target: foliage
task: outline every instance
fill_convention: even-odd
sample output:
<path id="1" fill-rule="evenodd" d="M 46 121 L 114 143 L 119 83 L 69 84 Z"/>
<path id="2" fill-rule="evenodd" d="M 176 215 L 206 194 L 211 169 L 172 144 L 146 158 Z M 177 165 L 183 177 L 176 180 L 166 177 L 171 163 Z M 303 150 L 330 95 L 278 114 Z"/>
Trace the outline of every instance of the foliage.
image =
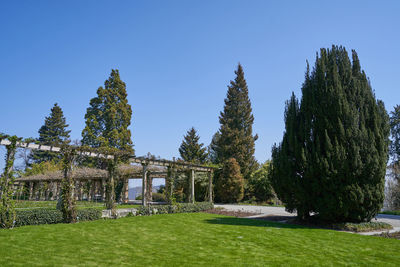
<path id="1" fill-rule="evenodd" d="M 97 148 L 111 147 L 128 152 L 132 155 L 134 152 L 131 139 L 131 132 L 128 128 L 131 123 L 132 110 L 130 105 L 128 103 L 127 96 L 126 85 L 120 78 L 119 71 L 112 69 L 109 79 L 105 80 L 104 87 L 99 87 L 97 91 L 97 96 L 90 100 L 90 106 L 87 110 L 85 117 L 85 127 L 82 133 L 82 145 Z M 104 162 L 100 161 L 87 160 L 84 162 L 89 163 L 105 168 Z"/>
<path id="2" fill-rule="evenodd" d="M 346 223 L 338 224 L 334 225 L 334 228 L 340 230 L 356 232 L 367 232 L 381 230 L 389 230 L 393 228 L 390 224 L 383 222 L 365 222 L 363 223 Z"/>
<path id="3" fill-rule="evenodd" d="M 12 143 L 6 146 L 7 151 L 5 159 L 6 161 L 5 165 L 4 172 L 0 178 L 0 227 L 7 228 L 11 228 L 14 226 L 15 214 L 15 210 L 13 196 L 13 187 L 15 179 L 13 171 L 14 160 L 15 160 L 16 147 L 17 142 L 22 139 L 15 136 L 11 136 L 7 139 Z"/>
<path id="4" fill-rule="evenodd" d="M 183 160 L 188 162 L 199 163 L 203 163 L 205 162 L 207 157 L 206 148 L 203 147 L 203 143 L 199 143 L 200 138 L 197 134 L 196 130 L 192 127 L 187 133 L 184 137 L 184 140 L 183 140 L 179 149 L 179 152 Z"/>
<path id="5" fill-rule="evenodd" d="M 250 178 L 247 183 L 247 190 L 248 198 L 254 197 L 257 202 L 266 202 L 270 200 L 275 196 L 269 177 L 270 161 L 266 161 L 260 168 L 251 174 Z"/>
<path id="6" fill-rule="evenodd" d="M 29 168 L 28 167 L 24 173 L 24 176 L 28 176 L 40 174 L 44 174 L 50 172 L 58 171 L 62 169 L 62 162 L 57 162 L 53 160 L 49 161 L 43 161 L 39 163 L 33 163 Z"/>
<path id="7" fill-rule="evenodd" d="M 63 154 L 62 160 L 64 176 L 61 183 L 62 188 L 61 193 L 60 201 L 62 201 L 62 205 L 61 209 L 63 216 L 64 222 L 68 223 L 72 223 L 76 222 L 76 201 L 74 195 L 74 180 L 72 177 L 72 166 L 76 156 L 76 151 L 72 148 L 66 146 L 62 148 L 62 156 Z"/>
<path id="8" fill-rule="evenodd" d="M 71 266 L 129 265 L 148 266 L 194 266 L 231 266 L 321 266 L 330 265 L 334 266 L 347 265 L 397 266 L 400 261 L 400 242 L 395 240 L 351 234 L 329 230 L 313 229 L 258 220 L 253 220 L 203 213 L 184 213 L 124 218 L 116 220 L 100 220 L 75 224 L 63 224 L 20 227 L 12 230 L 0 230 L 0 266 L 30 266 L 36 263 L 46 266 L 66 265 Z"/>
<path id="9" fill-rule="evenodd" d="M 393 158 L 396 163 L 396 161 L 400 161 L 400 105 L 398 105 L 394 107 L 394 112 L 393 110 L 390 114 L 390 122 L 391 134 L 392 140 L 390 149 L 391 155 Z"/>
<path id="10" fill-rule="evenodd" d="M 66 119 L 61 108 L 56 102 L 51 109 L 50 117 L 46 117 L 44 124 L 39 130 L 39 137 L 37 140 L 39 143 L 47 145 L 55 145 L 59 146 L 60 144 L 69 143 L 70 134 L 70 130 L 67 129 L 69 125 L 66 123 Z M 34 150 L 31 152 L 30 159 L 36 164 L 47 161 L 53 161 L 57 163 L 61 161 L 61 154 L 56 152 L 46 151 Z"/>
<path id="11" fill-rule="evenodd" d="M 236 203 L 243 199 L 244 193 L 244 180 L 242 175 L 240 171 L 240 166 L 233 157 L 225 162 L 221 171 L 218 176 L 216 183 L 216 195 L 215 197 L 219 200 L 224 203 Z"/>
<path id="12" fill-rule="evenodd" d="M 235 72 L 236 76 L 235 80 L 230 82 L 223 112 L 222 111 L 219 118 L 220 126 L 219 133 L 214 136 L 211 147 L 213 155 L 216 159 L 215 163 L 222 163 L 231 158 L 235 158 L 239 165 L 243 176 L 246 180 L 249 178 L 251 173 L 257 169 L 257 163 L 254 157 L 255 145 L 255 141 L 258 137 L 257 135 L 253 136 L 252 129 L 254 118 L 252 114 L 252 110 L 250 100 L 248 94 L 248 89 L 242 66 L 239 64 L 237 69 Z"/>
<path id="13" fill-rule="evenodd" d="M 321 49 L 311 74 L 308 65 L 302 89 L 302 96 L 300 104 L 294 94 L 286 104 L 285 115 L 285 130 L 282 142 L 272 149 L 272 166 L 271 179 L 274 189 L 289 211 L 297 210 L 299 217 L 306 218 L 313 211 L 326 221 L 349 222 L 357 222 L 368 221 L 378 213 L 382 206 L 384 195 L 385 170 L 388 157 L 388 116 L 382 102 L 376 100 L 368 79 L 361 67 L 357 54 L 353 50 L 351 62 L 344 47 L 332 46 L 332 49 Z"/>
<path id="14" fill-rule="evenodd" d="M 166 202 L 166 199 L 165 194 L 156 192 L 153 192 L 152 195 L 152 200 L 156 202 Z"/>
<path id="15" fill-rule="evenodd" d="M 195 203 L 178 203 L 171 205 L 163 205 L 151 206 L 151 205 L 144 207 L 146 206 L 141 206 L 138 208 L 137 215 L 151 215 L 158 214 L 179 213 L 185 213 L 198 212 L 206 210 L 211 209 L 213 208 L 213 204 L 209 202 L 197 202 Z"/>
<path id="16" fill-rule="evenodd" d="M 208 149 L 208 153 L 207 151 L 208 157 L 208 161 L 214 164 L 218 164 L 219 161 L 218 156 L 218 142 L 220 137 L 220 133 L 218 132 L 216 132 L 213 136 L 210 144 L 207 149 Z"/>
<path id="17" fill-rule="evenodd" d="M 62 212 L 56 209 L 47 209 L 43 208 L 41 209 L 17 210 L 16 215 L 16 221 L 15 226 L 33 225 L 48 224 L 53 224 L 65 222 L 64 221 Z M 87 209 L 81 209 L 77 211 L 77 221 L 89 221 L 101 219 L 101 210 L 97 209 L 85 208 Z"/>

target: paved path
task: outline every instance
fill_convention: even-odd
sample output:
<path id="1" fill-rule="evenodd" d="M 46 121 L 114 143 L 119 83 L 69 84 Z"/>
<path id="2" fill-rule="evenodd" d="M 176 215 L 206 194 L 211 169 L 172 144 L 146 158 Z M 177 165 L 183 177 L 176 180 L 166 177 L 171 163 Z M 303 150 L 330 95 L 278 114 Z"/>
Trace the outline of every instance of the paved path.
<path id="1" fill-rule="evenodd" d="M 296 213 L 290 213 L 286 212 L 284 207 L 259 206 L 244 205 L 222 204 L 215 204 L 214 207 L 221 207 L 227 210 L 251 212 L 260 213 L 260 215 L 250 216 L 250 218 L 258 217 L 262 217 L 270 215 L 285 216 L 296 216 Z M 389 232 L 395 232 L 400 231 L 400 216 L 394 215 L 379 214 L 371 221 L 384 222 L 388 223 L 392 225 L 394 229 Z M 382 233 L 380 232 L 368 232 L 361 234 L 367 234 L 367 235 L 371 234 Z"/>

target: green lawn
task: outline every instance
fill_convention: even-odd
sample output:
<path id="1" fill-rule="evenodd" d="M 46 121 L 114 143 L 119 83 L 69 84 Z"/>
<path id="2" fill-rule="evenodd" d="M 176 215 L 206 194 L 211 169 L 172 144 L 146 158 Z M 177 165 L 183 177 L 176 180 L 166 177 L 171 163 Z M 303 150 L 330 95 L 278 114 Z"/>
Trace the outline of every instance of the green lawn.
<path id="1" fill-rule="evenodd" d="M 317 229 L 312 229 L 263 221 L 235 218 L 203 213 L 194 213 L 190 214 L 177 214 L 131 217 L 114 220 L 102 220 L 71 225 L 65 224 L 33 226 L 27 226 L 9 230 L 0 230 L 0 266 L 62 265 L 75 266 L 123 265 L 154 266 L 168 265 L 173 266 L 241 266 L 290 265 L 377 265 L 394 266 L 400 264 L 400 241 L 375 237 Z"/>
<path id="2" fill-rule="evenodd" d="M 14 206 L 18 209 L 22 209 L 41 208 L 52 208 L 56 209 L 57 201 L 16 201 Z M 85 208 L 92 208 L 105 209 L 104 203 L 102 202 L 81 201 L 77 201 L 77 207 L 78 209 Z M 116 207 L 117 209 L 126 208 L 136 208 L 140 206 L 141 205 L 125 204 L 117 204 Z"/>

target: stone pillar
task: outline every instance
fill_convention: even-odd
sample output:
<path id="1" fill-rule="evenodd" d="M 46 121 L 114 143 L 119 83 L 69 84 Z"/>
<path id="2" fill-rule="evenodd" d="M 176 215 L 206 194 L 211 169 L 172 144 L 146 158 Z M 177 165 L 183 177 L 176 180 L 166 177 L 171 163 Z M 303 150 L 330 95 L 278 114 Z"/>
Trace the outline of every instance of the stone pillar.
<path id="1" fill-rule="evenodd" d="M 173 192 L 174 188 L 175 170 L 173 167 L 169 166 L 168 165 L 167 177 L 165 183 L 165 191 L 166 197 L 168 204 L 172 204 Z"/>
<path id="2" fill-rule="evenodd" d="M 31 181 L 29 183 L 29 194 L 28 199 L 31 200 L 33 199 L 33 189 L 34 183 L 35 182 Z"/>
<path id="3" fill-rule="evenodd" d="M 84 183 L 81 179 L 79 182 L 79 192 L 78 190 L 79 194 L 78 192 L 79 196 L 79 200 L 82 201 L 83 199 L 83 195 L 84 191 L 83 193 L 84 186 Z"/>
<path id="4" fill-rule="evenodd" d="M 148 172 L 147 183 L 147 200 L 151 202 L 152 200 L 152 179 L 150 175 L 150 172 Z"/>
<path id="5" fill-rule="evenodd" d="M 189 188 L 190 190 L 189 203 L 194 203 L 195 201 L 195 172 L 192 168 L 189 172 Z"/>
<path id="6" fill-rule="evenodd" d="M 105 201 L 106 199 L 106 180 L 104 179 L 102 179 L 102 200 Z"/>
<path id="7" fill-rule="evenodd" d="M 44 199 L 45 201 L 45 187 L 43 182 L 40 182 L 40 195 L 39 200 L 43 201 Z"/>
<path id="8" fill-rule="evenodd" d="M 213 171 L 209 171 L 211 172 L 208 172 L 209 184 L 209 202 L 212 203 L 213 203 L 213 186 L 212 182 L 213 178 Z"/>
<path id="9" fill-rule="evenodd" d="M 90 201 L 94 201 L 95 199 L 95 186 L 96 188 L 95 180 L 91 180 L 90 185 Z"/>
<path id="10" fill-rule="evenodd" d="M 143 164 L 142 163 L 143 168 L 142 179 L 142 204 L 143 206 L 147 206 L 148 205 L 147 196 L 147 177 L 148 173 L 147 169 L 147 165 Z"/>
<path id="11" fill-rule="evenodd" d="M 127 203 L 129 202 L 129 179 L 124 179 L 123 182 L 123 188 L 121 193 L 122 195 L 122 202 L 126 204 Z"/>
<path id="12" fill-rule="evenodd" d="M 59 180 L 57 180 L 56 183 L 56 199 L 58 200 L 60 197 L 61 185 Z"/>

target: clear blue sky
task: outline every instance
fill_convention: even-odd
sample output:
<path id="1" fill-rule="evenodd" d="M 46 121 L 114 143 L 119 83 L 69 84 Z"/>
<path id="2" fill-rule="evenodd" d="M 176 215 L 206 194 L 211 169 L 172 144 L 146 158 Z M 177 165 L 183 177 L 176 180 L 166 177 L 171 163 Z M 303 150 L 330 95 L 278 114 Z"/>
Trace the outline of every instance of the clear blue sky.
<path id="1" fill-rule="evenodd" d="M 223 107 L 229 81 L 234 78 L 234 70 L 240 61 L 244 68 L 255 118 L 254 130 L 259 136 L 256 146 L 256 158 L 263 162 L 270 157 L 271 146 L 282 139 L 284 103 L 293 91 L 299 96 L 307 59 L 313 64 L 318 49 L 336 44 L 357 50 L 363 68 L 369 76 L 377 97 L 385 102 L 388 112 L 400 101 L 399 79 L 400 75 L 400 1 L 394 1 L 215 1 L 8 1 L 0 2 L 0 114 L 0 132 L 26 137 L 38 137 L 37 132 L 55 102 L 61 106 L 70 126 L 72 139 L 80 139 L 84 123 L 84 116 L 90 100 L 108 77 L 112 68 L 117 68 L 127 85 L 128 98 L 133 110 L 131 129 L 137 156 L 150 152 L 165 158 L 179 157 L 178 148 L 186 131 L 193 126 L 198 130 L 202 142 L 207 145 L 219 127 L 218 116 Z"/>

